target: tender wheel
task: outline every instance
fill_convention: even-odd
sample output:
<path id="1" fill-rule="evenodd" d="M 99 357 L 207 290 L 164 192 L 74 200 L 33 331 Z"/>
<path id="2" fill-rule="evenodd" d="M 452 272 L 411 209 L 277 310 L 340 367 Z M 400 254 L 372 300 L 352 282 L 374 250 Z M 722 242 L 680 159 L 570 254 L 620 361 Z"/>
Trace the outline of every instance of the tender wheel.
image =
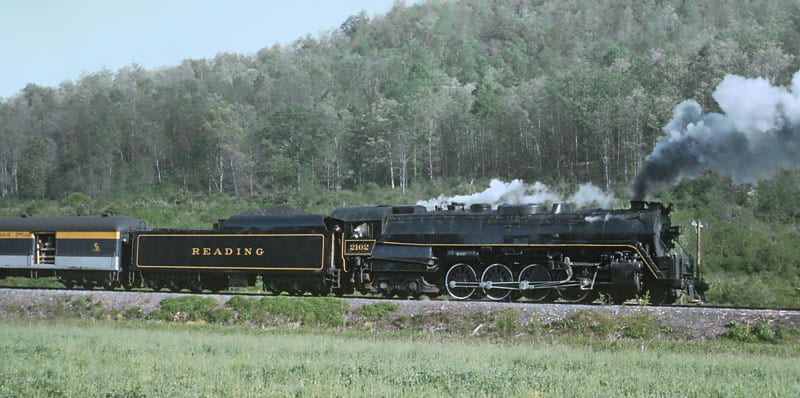
<path id="1" fill-rule="evenodd" d="M 201 293 L 202 291 L 202 287 L 199 281 L 193 281 L 188 284 L 188 289 L 193 293 Z"/>
<path id="2" fill-rule="evenodd" d="M 176 281 L 171 279 L 167 283 L 167 288 L 172 292 L 179 292 L 182 290 L 182 286 Z"/>
<path id="3" fill-rule="evenodd" d="M 227 278 L 223 277 L 212 277 L 201 281 L 202 287 L 209 290 L 213 293 L 217 293 L 228 288 L 228 283 Z"/>
<path id="4" fill-rule="evenodd" d="M 552 281 L 551 276 L 549 271 L 543 266 L 536 264 L 530 264 L 524 268 L 520 274 L 519 279 L 520 285 L 524 282 L 535 283 Z M 547 302 L 555 299 L 555 294 L 553 289 L 533 289 L 531 290 L 522 290 L 522 296 L 531 301 L 536 302 Z"/>
<path id="5" fill-rule="evenodd" d="M 460 282 L 473 283 L 477 284 L 477 275 L 473 268 L 466 264 L 460 263 L 451 267 L 448 271 L 445 277 L 445 287 L 450 296 L 458 300 L 463 300 L 467 299 L 475 293 L 476 289 L 475 287 L 456 287 L 454 284 Z"/>
<path id="6" fill-rule="evenodd" d="M 506 299 L 511 294 L 512 290 L 508 288 L 510 286 L 493 288 L 491 285 L 501 283 L 514 282 L 513 274 L 507 266 L 503 264 L 495 263 L 486 268 L 481 277 L 481 282 L 489 286 L 482 289 L 487 298 L 492 300 L 499 301 Z"/>

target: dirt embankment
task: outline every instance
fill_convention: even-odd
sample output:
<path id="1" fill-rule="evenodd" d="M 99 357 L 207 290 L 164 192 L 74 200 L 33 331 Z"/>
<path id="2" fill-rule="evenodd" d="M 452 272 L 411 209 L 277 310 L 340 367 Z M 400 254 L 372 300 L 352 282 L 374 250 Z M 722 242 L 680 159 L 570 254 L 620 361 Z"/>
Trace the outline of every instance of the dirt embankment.
<path id="1" fill-rule="evenodd" d="M 444 314 L 450 319 L 477 319 L 480 315 L 514 309 L 519 313 L 518 321 L 524 324 L 539 322 L 546 324 L 575 316 L 579 312 L 596 312 L 613 317 L 618 317 L 647 314 L 659 325 L 684 332 L 689 338 L 705 339 L 714 338 L 724 333 L 730 324 L 754 325 L 758 323 L 765 323 L 774 326 L 800 328 L 800 310 L 764 310 L 700 307 L 652 307 L 633 305 L 585 305 L 473 302 L 430 300 L 393 300 L 399 307 L 388 316 L 398 318 L 427 317 L 432 319 Z M 76 300 L 85 301 L 89 298 L 107 309 L 123 311 L 134 308 L 146 314 L 158 308 L 161 300 L 179 295 L 172 293 L 105 291 L 44 290 L 34 289 L 0 289 L 0 318 L 25 311 L 31 316 L 48 316 L 45 312 Z M 353 310 L 367 304 L 387 301 L 363 298 L 345 299 Z M 206 295 L 216 299 L 222 305 L 235 296 L 223 295 Z M 354 314 L 352 321 L 359 322 L 358 315 Z"/>

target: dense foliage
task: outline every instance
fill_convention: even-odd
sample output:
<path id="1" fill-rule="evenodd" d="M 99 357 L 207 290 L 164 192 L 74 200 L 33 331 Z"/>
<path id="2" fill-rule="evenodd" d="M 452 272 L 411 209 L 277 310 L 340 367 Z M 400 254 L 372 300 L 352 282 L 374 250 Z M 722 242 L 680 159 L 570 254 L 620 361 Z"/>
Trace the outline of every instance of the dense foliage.
<path id="1" fill-rule="evenodd" d="M 134 64 L 116 71 L 95 71 L 55 88 L 30 85 L 0 104 L 0 190 L 5 195 L 54 198 L 78 190 L 91 196 L 139 192 L 140 188 L 169 184 L 192 191 L 241 193 L 308 184 L 333 190 L 369 183 L 402 188 L 441 177 L 485 178 L 491 177 L 590 182 L 624 192 L 678 101 L 692 97 L 711 111 L 715 106 L 709 94 L 727 73 L 764 77 L 776 84 L 785 84 L 799 65 L 800 7 L 796 0 L 743 2 L 629 1 L 620 2 L 432 0 L 410 6 L 398 1 L 387 15 L 371 18 L 363 12 L 350 17 L 336 30 L 319 37 L 303 37 L 290 45 L 265 48 L 254 55 L 220 54 L 213 59 L 189 59 L 177 66 L 148 71 Z"/>
<path id="2" fill-rule="evenodd" d="M 712 287 L 707 298 L 715 304 L 726 304 L 756 306 L 800 307 L 800 248 L 797 244 L 800 239 L 800 228 L 798 222 L 800 215 L 800 171 L 785 171 L 777 174 L 774 178 L 755 184 L 733 184 L 730 179 L 710 173 L 693 180 L 685 180 L 670 191 L 662 193 L 658 199 L 675 205 L 678 209 L 673 218 L 673 223 L 684 227 L 683 244 L 693 255 L 696 250 L 696 236 L 690 225 L 692 220 L 701 220 L 705 226 L 701 232 L 702 239 L 701 266 Z"/>

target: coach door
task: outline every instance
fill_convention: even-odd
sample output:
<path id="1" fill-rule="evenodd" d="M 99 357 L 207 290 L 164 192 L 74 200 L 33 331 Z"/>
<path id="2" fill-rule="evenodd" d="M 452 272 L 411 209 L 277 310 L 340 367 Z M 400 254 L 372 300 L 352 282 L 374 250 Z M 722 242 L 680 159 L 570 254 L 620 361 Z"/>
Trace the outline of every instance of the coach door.
<path id="1" fill-rule="evenodd" d="M 33 263 L 37 265 L 48 264 L 55 264 L 56 244 L 55 233 L 37 233 L 35 236 L 35 246 L 34 250 Z"/>

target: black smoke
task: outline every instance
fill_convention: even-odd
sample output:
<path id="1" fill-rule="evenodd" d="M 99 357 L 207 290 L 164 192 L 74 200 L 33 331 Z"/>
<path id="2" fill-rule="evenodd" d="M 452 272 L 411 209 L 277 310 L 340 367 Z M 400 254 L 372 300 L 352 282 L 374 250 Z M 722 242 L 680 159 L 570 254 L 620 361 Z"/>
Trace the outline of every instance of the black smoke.
<path id="1" fill-rule="evenodd" d="M 765 78 L 749 79 L 728 74 L 712 95 L 724 113 L 711 113 L 703 114 L 701 106 L 693 100 L 684 101 L 676 107 L 673 118 L 664 128 L 665 135 L 659 139 L 633 183 L 632 190 L 634 200 L 643 200 L 646 195 L 675 183 L 685 177 L 692 178 L 706 170 L 714 170 L 721 174 L 729 176 L 736 182 L 751 182 L 770 177 L 780 168 L 788 169 L 800 167 L 800 70 L 793 77 L 791 91 L 783 87 L 772 86 Z"/>

